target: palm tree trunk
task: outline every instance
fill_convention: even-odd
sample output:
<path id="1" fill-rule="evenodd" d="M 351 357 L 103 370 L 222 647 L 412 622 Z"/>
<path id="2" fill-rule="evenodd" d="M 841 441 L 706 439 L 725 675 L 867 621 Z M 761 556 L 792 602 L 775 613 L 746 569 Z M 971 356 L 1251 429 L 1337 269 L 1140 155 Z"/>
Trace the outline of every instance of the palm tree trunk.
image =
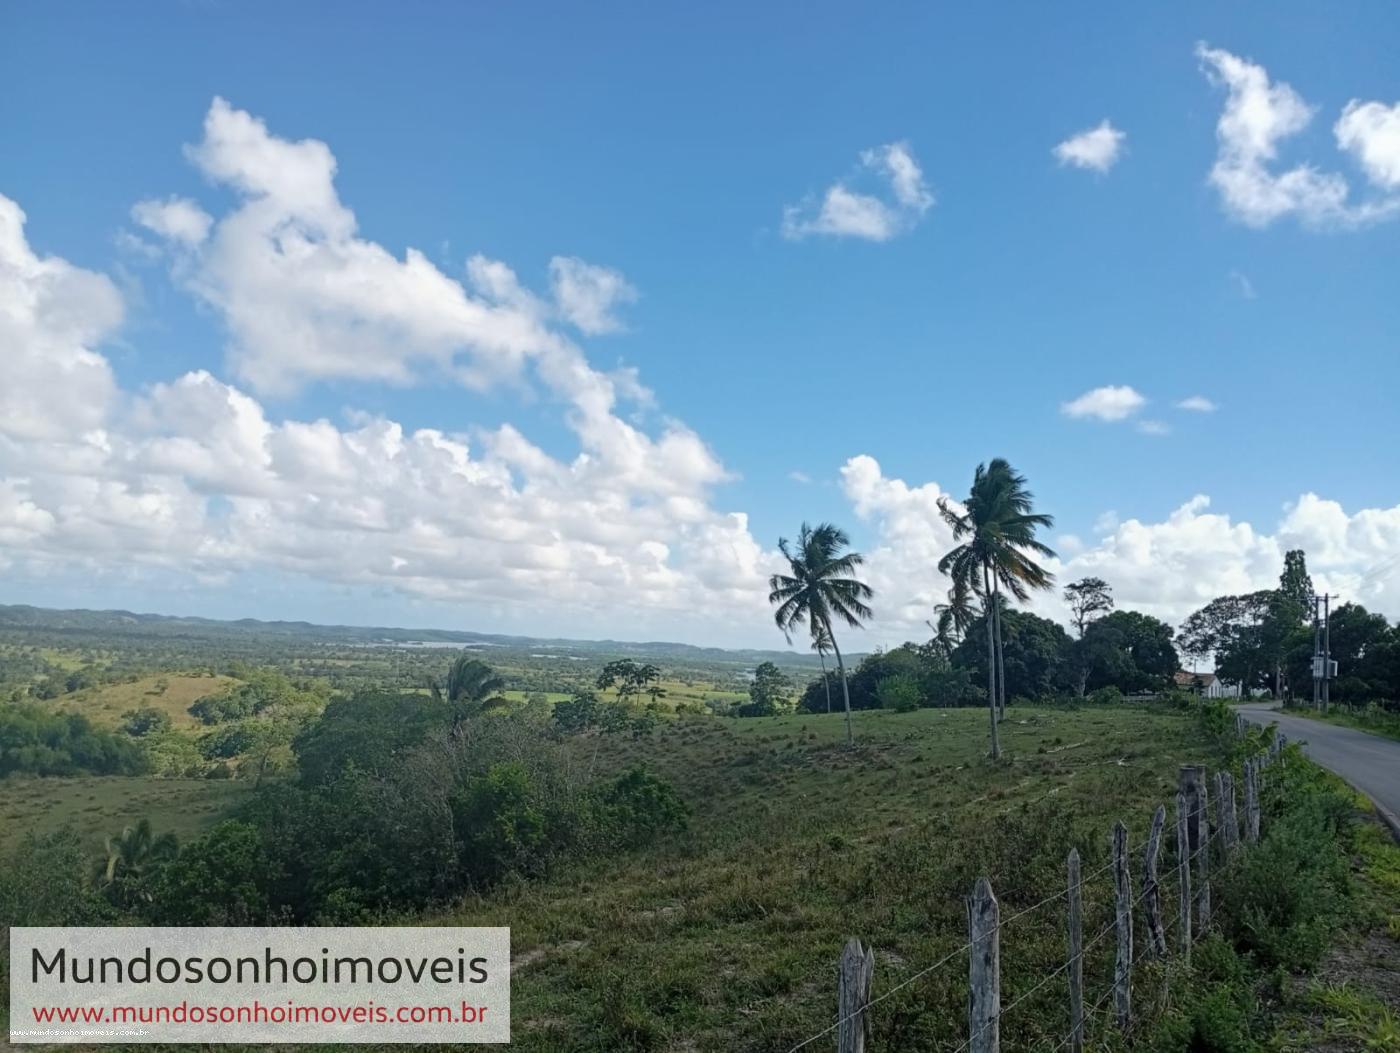
<path id="1" fill-rule="evenodd" d="M 1000 753 L 998 735 L 996 680 L 996 651 L 991 606 L 990 577 L 985 563 L 983 567 L 984 583 L 984 595 L 987 605 L 984 614 L 987 630 L 988 656 L 988 689 L 990 712 L 991 736 L 991 755 L 993 760 L 999 759 Z"/>
<path id="2" fill-rule="evenodd" d="M 823 674 L 823 682 L 825 690 L 827 707 L 827 714 L 830 715 L 831 711 L 831 696 L 829 680 L 824 661 L 824 654 L 820 649 L 818 652 Z"/>
<path id="3" fill-rule="evenodd" d="M 837 659 L 842 685 L 843 698 L 845 710 L 848 739 L 848 747 L 853 747 L 853 728 L 847 681 L 843 660 L 839 647 L 836 642 L 828 620 L 826 627 Z"/>
<path id="4" fill-rule="evenodd" d="M 1004 665 L 1004 651 L 1002 633 L 1001 608 L 999 585 L 994 576 L 992 584 L 995 603 L 993 602 L 995 642 L 997 655 L 998 719 L 1004 720 L 1006 704 L 1006 685 Z"/>

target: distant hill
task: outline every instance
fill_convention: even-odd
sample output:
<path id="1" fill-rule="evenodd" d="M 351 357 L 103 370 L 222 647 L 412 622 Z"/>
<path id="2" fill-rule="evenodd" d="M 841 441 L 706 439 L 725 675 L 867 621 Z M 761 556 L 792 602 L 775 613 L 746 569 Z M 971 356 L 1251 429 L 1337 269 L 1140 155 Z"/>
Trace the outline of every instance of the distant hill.
<path id="1" fill-rule="evenodd" d="M 793 651 L 712 648 L 667 641 L 637 642 L 528 637 L 458 630 L 320 625 L 302 621 L 222 620 L 131 612 L 123 610 L 50 609 L 23 605 L 0 605 L 0 631 L 37 631 L 77 637 L 91 635 L 139 637 L 173 640 L 255 639 L 369 645 L 453 644 L 506 647 L 521 650 L 560 651 L 691 661 L 715 661 L 751 665 L 764 661 L 818 665 L 816 656 Z"/>

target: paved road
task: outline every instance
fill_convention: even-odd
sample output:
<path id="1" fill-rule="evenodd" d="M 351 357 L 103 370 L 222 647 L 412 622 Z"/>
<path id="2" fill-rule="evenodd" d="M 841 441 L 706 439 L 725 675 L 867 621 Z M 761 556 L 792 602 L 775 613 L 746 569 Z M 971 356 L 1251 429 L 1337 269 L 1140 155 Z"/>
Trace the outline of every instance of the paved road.
<path id="1" fill-rule="evenodd" d="M 1307 755 L 1316 762 L 1336 773 L 1373 800 L 1386 817 L 1393 831 L 1400 837 L 1400 742 L 1350 728 L 1273 711 L 1276 703 L 1249 703 L 1236 707 L 1251 722 L 1266 724 L 1276 722 L 1291 742 L 1301 742 Z"/>

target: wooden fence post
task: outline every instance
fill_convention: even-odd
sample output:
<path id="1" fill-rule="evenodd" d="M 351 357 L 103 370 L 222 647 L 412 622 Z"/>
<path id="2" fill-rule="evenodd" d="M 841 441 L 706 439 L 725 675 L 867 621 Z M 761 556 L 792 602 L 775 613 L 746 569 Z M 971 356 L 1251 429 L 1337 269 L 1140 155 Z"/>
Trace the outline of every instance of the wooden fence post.
<path id="1" fill-rule="evenodd" d="M 1238 843 L 1238 825 L 1236 815 L 1232 776 L 1227 770 L 1215 773 L 1215 784 L 1217 823 L 1221 845 L 1221 855 L 1222 859 L 1233 853 Z"/>
<path id="2" fill-rule="evenodd" d="M 851 938 L 844 947 L 838 967 L 838 1010 L 837 1053 L 863 1053 L 871 1030 L 870 1012 L 864 1007 L 869 1003 L 874 962 L 873 948 L 865 949 L 857 938 Z"/>
<path id="3" fill-rule="evenodd" d="M 1179 892 L 1179 938 L 1184 959 L 1189 963 L 1192 943 L 1192 908 L 1190 858 L 1189 812 L 1185 794 L 1179 790 L 1176 796 L 1176 843 Z"/>
<path id="4" fill-rule="evenodd" d="M 1245 806 L 1245 837 L 1249 844 L 1257 844 L 1260 836 L 1259 786 L 1259 772 L 1257 762 L 1251 759 L 1245 762 L 1244 774 L 1245 784 L 1244 788 Z"/>
<path id="5" fill-rule="evenodd" d="M 1000 979 L 999 946 L 999 907 L 988 878 L 983 877 L 978 880 L 968 904 L 970 956 L 969 965 L 969 1006 L 968 1013 L 969 1035 L 967 1046 L 968 1053 L 999 1053 Z"/>
<path id="6" fill-rule="evenodd" d="M 1083 1053 L 1084 1023 L 1082 951 L 1082 910 L 1081 865 L 1078 849 L 1071 849 L 1067 861 L 1068 899 L 1068 933 L 1070 1017 L 1069 1053 Z"/>
<path id="7" fill-rule="evenodd" d="M 1132 893 L 1128 863 L 1128 831 L 1121 821 L 1115 824 L 1113 831 L 1113 862 L 1115 893 L 1115 918 L 1117 943 L 1114 976 L 1114 997 L 1115 1013 L 1119 1028 L 1125 1031 L 1129 1028 L 1131 1016 L 1131 970 L 1133 958 Z"/>
<path id="8" fill-rule="evenodd" d="M 1182 765 L 1179 771 L 1179 791 L 1184 799 L 1187 821 L 1187 834 L 1189 850 L 1186 854 L 1187 866 L 1194 858 L 1197 871 L 1195 894 L 1197 919 L 1196 932 L 1204 933 L 1210 922 L 1209 852 L 1204 849 L 1209 840 L 1208 799 L 1204 767 L 1196 765 Z"/>
<path id="9" fill-rule="evenodd" d="M 1196 932 L 1203 936 L 1211 924 L 1210 854 L 1209 847 L 1210 839 L 1209 798 L 1204 769 L 1202 767 L 1199 788 L 1198 810 L 1195 816 L 1196 829 L 1193 844 L 1197 867 L 1195 887 L 1197 914 Z"/>
<path id="10" fill-rule="evenodd" d="M 1165 823 L 1166 811 L 1164 806 L 1159 805 L 1154 813 L 1144 857 L 1144 869 L 1142 883 L 1142 894 L 1147 930 L 1151 952 L 1155 957 L 1165 958 L 1167 954 L 1167 945 L 1162 915 L 1161 895 L 1158 877 L 1158 861 L 1161 839 Z"/>

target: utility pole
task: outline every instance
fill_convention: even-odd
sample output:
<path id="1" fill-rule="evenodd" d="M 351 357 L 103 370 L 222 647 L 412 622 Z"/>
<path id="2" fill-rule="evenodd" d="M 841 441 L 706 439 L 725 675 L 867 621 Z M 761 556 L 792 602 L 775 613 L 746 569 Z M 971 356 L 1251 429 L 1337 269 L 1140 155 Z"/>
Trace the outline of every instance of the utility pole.
<path id="1" fill-rule="evenodd" d="M 1313 613 L 1312 617 L 1314 632 L 1314 652 L 1312 666 L 1313 706 L 1316 711 L 1321 708 L 1321 671 L 1318 663 L 1322 653 L 1321 644 L 1321 625 L 1319 615 L 1319 598 L 1315 593 L 1313 599 Z"/>
<path id="2" fill-rule="evenodd" d="M 1330 705 L 1330 680 L 1333 675 L 1333 669 L 1330 657 L 1330 594 L 1324 594 L 1323 601 L 1324 606 L 1323 625 L 1323 660 L 1322 701 L 1324 713 L 1329 711 Z"/>
<path id="3" fill-rule="evenodd" d="M 1330 657 L 1330 594 L 1314 595 L 1313 623 L 1314 627 L 1313 686 L 1313 698 L 1314 708 L 1319 708 L 1324 712 L 1328 711 L 1330 704 L 1330 681 L 1335 675 L 1335 665 Z M 1319 606 L 1322 614 L 1319 619 Z"/>

